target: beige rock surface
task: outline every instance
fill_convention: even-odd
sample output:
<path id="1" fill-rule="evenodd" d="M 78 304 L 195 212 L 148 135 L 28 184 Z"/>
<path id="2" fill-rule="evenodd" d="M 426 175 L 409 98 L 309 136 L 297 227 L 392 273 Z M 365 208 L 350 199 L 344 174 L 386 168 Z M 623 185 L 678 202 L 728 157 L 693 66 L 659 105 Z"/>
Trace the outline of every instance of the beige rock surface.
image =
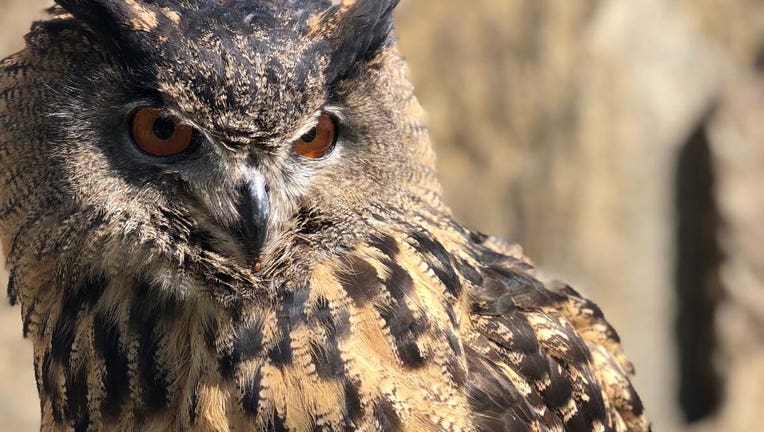
<path id="1" fill-rule="evenodd" d="M 761 429 L 761 409 L 764 403 L 764 295 L 764 121 L 764 74 L 747 74 L 734 80 L 718 105 L 716 114 L 709 122 L 712 155 L 717 179 L 715 190 L 722 226 L 718 235 L 724 257 L 719 273 L 725 295 L 715 322 L 720 340 L 719 360 L 727 374 L 727 399 L 718 418 L 707 423 L 710 430 L 752 431 Z"/>
<path id="2" fill-rule="evenodd" d="M 597 299 L 625 340 L 626 350 L 637 366 L 636 383 L 658 430 L 680 430 L 682 421 L 678 399 L 678 340 L 674 330 L 678 307 L 688 299 L 676 299 L 677 234 L 676 181 L 679 154 L 708 113 L 715 108 L 719 116 L 731 109 L 729 101 L 756 90 L 736 90 L 738 81 L 760 60 L 764 51 L 764 4 L 751 0 L 628 0 L 559 2 L 552 0 L 475 0 L 467 8 L 457 1 L 403 3 L 400 31 L 403 54 L 408 54 L 420 97 L 431 116 L 433 135 L 440 154 L 440 172 L 452 207 L 471 224 L 519 240 L 547 273 L 562 277 Z M 764 168 L 763 161 L 752 157 L 750 147 L 762 148 L 760 137 L 749 134 L 738 138 L 737 146 L 714 141 L 713 148 L 728 148 L 738 161 L 748 161 L 747 171 L 733 164 L 719 165 L 720 186 L 733 182 L 738 192 L 718 190 L 716 196 L 739 237 L 748 239 L 748 249 L 726 243 L 730 256 L 723 269 L 761 255 L 761 243 L 753 240 L 764 233 L 764 225 L 739 222 L 744 208 L 725 209 L 723 202 L 735 196 L 743 208 L 764 195 L 764 187 L 750 178 Z M 761 363 L 757 352 L 723 344 L 716 349 L 717 357 L 737 357 L 739 363 L 730 363 L 724 419 L 739 418 L 728 430 L 751 430 L 751 410 L 764 405 L 764 399 L 753 391 L 764 378 L 751 372 L 746 381 L 747 364 Z M 763 298 L 748 270 L 726 270 L 724 282 L 745 276 L 749 279 L 735 282 L 753 298 Z M 764 331 L 764 321 L 747 320 L 749 331 L 741 337 L 749 342 L 757 340 L 751 329 Z M 716 305 L 722 318 L 727 310 L 749 302 L 731 300 Z M 735 331 L 719 326 L 716 338 L 735 340 Z M 747 109 L 739 106 L 731 118 L 736 118 Z"/>

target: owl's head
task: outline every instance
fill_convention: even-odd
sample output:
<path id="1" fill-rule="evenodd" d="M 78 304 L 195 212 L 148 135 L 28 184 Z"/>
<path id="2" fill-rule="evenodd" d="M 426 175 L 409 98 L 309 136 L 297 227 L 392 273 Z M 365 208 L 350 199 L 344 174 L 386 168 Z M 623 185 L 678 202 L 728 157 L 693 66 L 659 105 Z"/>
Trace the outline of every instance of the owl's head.
<path id="1" fill-rule="evenodd" d="M 6 60 L 0 68 L 0 182 L 0 227 L 4 236 L 12 239 L 12 259 L 19 262 L 55 252 L 68 266 L 77 265 L 79 255 L 97 257 L 101 266 L 117 272 L 121 266 L 150 266 L 156 256 L 169 257 L 188 266 L 188 257 L 203 251 L 212 260 L 237 262 L 242 272 L 273 269 L 300 245 L 311 245 L 303 253 L 319 255 L 348 242 L 387 215 L 404 212 L 424 202 L 438 203 L 432 153 L 406 73 L 391 36 L 392 11 L 398 0 L 152 0 L 58 0 L 53 19 L 37 24 L 27 38 L 28 49 Z"/>

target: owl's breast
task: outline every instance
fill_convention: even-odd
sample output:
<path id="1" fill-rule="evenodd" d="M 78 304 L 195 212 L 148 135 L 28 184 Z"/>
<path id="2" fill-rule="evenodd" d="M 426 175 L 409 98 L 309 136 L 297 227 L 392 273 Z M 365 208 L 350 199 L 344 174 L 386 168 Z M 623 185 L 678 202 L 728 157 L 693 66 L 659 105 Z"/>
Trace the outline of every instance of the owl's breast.
<path id="1" fill-rule="evenodd" d="M 419 249 L 432 246 L 423 235 L 408 237 L 389 235 L 377 235 L 340 258 L 327 261 L 313 268 L 308 281 L 280 294 L 279 304 L 260 318 L 255 314 L 235 326 L 232 355 L 237 360 L 233 377 L 242 393 L 243 410 L 254 424 L 264 425 L 271 420 L 281 422 L 286 429 L 298 431 L 325 428 L 329 430 L 474 430 L 465 386 L 467 364 L 459 335 L 461 281 L 453 269 L 442 262 L 429 261 Z"/>

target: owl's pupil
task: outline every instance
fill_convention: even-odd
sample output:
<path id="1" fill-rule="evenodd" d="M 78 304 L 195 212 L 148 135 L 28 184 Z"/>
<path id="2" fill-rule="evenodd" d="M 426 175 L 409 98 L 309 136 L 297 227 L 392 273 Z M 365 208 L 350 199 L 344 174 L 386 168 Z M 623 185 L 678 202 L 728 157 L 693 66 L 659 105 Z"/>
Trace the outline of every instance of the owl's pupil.
<path id="1" fill-rule="evenodd" d="M 311 131 L 305 134 L 301 137 L 301 140 L 307 143 L 309 143 L 315 140 L 317 133 L 317 128 L 313 128 Z"/>
<path id="2" fill-rule="evenodd" d="M 153 131 L 156 137 L 162 140 L 168 140 L 174 136 L 176 128 L 175 123 L 171 118 L 165 117 L 160 117 L 155 120 L 153 124 Z"/>

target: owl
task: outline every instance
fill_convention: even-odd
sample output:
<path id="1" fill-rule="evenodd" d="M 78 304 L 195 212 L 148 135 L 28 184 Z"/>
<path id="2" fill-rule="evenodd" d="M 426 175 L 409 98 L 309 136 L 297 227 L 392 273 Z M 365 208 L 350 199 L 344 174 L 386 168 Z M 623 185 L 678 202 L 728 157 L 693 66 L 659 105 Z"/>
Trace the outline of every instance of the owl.
<path id="1" fill-rule="evenodd" d="M 628 380 L 633 371 L 616 334 L 597 306 L 561 282 L 544 283 L 518 246 L 468 229 L 456 222 L 441 198 L 434 157 L 422 114 L 391 32 L 394 0 L 58 0 L 46 21 L 33 24 L 24 50 L 0 62 L 0 231 L 8 251 L 9 299 L 20 306 L 25 337 L 32 341 L 43 432 L 278 431 L 644 431 L 650 428 L 639 397 Z"/>

